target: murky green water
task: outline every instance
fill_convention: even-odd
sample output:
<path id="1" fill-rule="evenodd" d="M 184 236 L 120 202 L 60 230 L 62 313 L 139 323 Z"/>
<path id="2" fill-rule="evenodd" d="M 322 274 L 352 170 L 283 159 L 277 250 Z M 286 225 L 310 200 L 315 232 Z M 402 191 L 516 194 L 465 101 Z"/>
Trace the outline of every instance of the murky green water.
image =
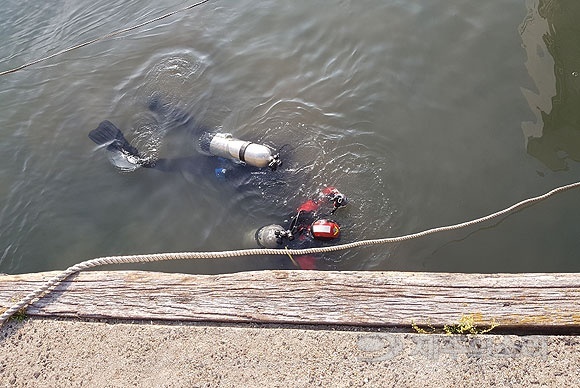
<path id="1" fill-rule="evenodd" d="M 336 216 L 343 227 L 343 241 L 401 235 L 479 217 L 580 178 L 580 49 L 579 6 L 576 1 L 442 1 L 438 0 L 374 1 L 215 1 L 138 30 L 57 57 L 0 79 L 0 272 L 12 273 L 60 269 L 92 257 L 123 254 L 248 248 L 246 237 L 263 224 L 282 221 L 301 201 L 326 184 L 336 185 L 352 199 L 350 207 Z M 317 264 L 321 269 L 498 272 L 525 271 L 580 271 L 580 213 L 575 190 L 521 211 L 499 222 L 398 244 L 326 255 Z M 170 174 L 144 169 L 126 175 L 115 170 L 86 135 L 104 119 L 113 121 L 145 152 L 162 158 L 196 152 L 177 135 L 160 136 L 145 105 L 152 93 L 160 93 L 210 127 L 221 128 L 237 136 L 291 147 L 285 184 L 250 193 L 232 188 L 208 175 Z M 6 1 L 0 16 L 0 70 L 5 70 L 117 29 L 127 27 L 190 4 L 182 1 Z M 238 259 L 131 266 L 137 268 L 198 273 L 213 273 L 270 268 L 293 268 L 287 257 L 254 257 Z"/>

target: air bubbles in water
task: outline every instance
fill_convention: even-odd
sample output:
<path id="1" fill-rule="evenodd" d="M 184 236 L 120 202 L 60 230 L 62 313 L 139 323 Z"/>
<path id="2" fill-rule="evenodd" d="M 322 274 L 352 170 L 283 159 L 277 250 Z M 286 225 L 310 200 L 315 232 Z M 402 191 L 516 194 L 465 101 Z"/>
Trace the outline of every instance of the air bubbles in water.
<path id="1" fill-rule="evenodd" d="M 184 100 L 188 100 L 195 90 L 208 90 L 207 82 L 202 75 L 207 67 L 202 57 L 194 55 L 189 53 L 177 53 L 171 56 L 164 58 L 150 67 L 146 74 L 145 80 L 147 88 L 151 89 L 151 92 L 159 92 L 166 96 L 174 96 L 179 101 L 169 101 L 175 103 L 180 102 Z"/>
<path id="2" fill-rule="evenodd" d="M 158 150 L 165 133 L 156 122 L 148 117 L 142 117 L 138 119 L 134 126 L 135 139 L 133 141 L 134 145 L 140 150 L 143 157 L 151 157 L 158 158 Z"/>

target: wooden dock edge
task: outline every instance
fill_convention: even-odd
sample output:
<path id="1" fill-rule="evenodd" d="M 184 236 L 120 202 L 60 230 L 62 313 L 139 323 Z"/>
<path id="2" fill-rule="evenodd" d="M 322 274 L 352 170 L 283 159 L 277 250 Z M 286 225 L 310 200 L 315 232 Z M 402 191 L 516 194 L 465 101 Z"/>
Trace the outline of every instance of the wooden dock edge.
<path id="1" fill-rule="evenodd" d="M 30 316 L 211 322 L 317 325 L 341 325 L 375 327 L 398 327 L 455 325 L 468 316 L 477 327 L 493 326 L 515 328 L 579 329 L 580 325 L 580 274 L 570 273 L 482 274 L 401 272 L 271 271 L 273 270 L 214 275 L 197 275 L 135 271 L 93 271 L 77 274 L 61 284 L 52 292 L 28 308 L 26 314 Z M 0 276 L 0 312 L 42 284 L 59 272 L 45 272 L 28 274 Z"/>

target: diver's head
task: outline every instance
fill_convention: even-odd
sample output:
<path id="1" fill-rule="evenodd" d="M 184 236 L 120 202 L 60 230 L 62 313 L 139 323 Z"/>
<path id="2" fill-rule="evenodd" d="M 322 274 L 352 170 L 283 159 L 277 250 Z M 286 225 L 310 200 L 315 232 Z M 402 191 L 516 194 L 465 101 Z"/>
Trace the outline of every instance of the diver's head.
<path id="1" fill-rule="evenodd" d="M 339 190 L 332 186 L 329 186 L 324 188 L 321 192 L 321 196 L 323 197 L 333 205 L 333 209 L 331 213 L 332 214 L 338 209 L 347 205 L 349 201 L 346 195 L 342 194 Z"/>
<path id="2" fill-rule="evenodd" d="M 333 205 L 335 210 L 341 207 L 347 206 L 347 205 L 349 201 L 346 195 L 339 193 L 332 198 Z"/>

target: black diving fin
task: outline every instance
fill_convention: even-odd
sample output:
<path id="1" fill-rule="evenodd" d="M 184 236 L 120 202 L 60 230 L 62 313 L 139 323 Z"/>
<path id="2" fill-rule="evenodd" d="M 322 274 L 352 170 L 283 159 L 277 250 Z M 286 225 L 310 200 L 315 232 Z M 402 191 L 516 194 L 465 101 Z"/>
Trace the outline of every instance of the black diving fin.
<path id="1" fill-rule="evenodd" d="M 130 144 L 125 138 L 120 129 L 117 128 L 114 124 L 107 120 L 101 122 L 98 127 L 90 132 L 88 136 L 90 139 L 98 145 L 103 145 L 112 146 L 116 148 L 125 150 L 127 152 L 136 156 L 138 155 L 137 149 Z"/>
<path id="2" fill-rule="evenodd" d="M 142 158 L 137 149 L 128 142 L 121 131 L 114 124 L 106 120 L 99 124 L 97 128 L 91 131 L 88 136 L 92 141 L 101 146 L 106 146 L 107 156 L 113 165 L 123 171 L 133 171 L 140 167 L 154 167 L 152 161 L 148 158 Z"/>

